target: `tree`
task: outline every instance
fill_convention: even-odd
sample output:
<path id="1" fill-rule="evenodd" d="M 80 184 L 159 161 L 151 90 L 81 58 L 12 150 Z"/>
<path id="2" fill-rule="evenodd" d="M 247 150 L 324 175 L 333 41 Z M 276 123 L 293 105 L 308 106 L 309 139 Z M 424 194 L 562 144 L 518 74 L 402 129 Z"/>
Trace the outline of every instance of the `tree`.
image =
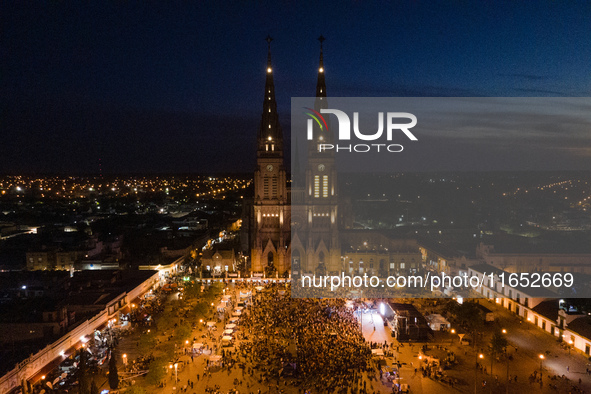
<path id="1" fill-rule="evenodd" d="M 481 311 L 475 303 L 468 302 L 464 302 L 463 304 L 457 306 L 452 309 L 455 316 L 456 320 L 471 336 L 473 340 L 473 346 L 475 346 L 476 339 L 476 335 L 482 328 L 484 324 L 484 320 Z"/>
<path id="2" fill-rule="evenodd" d="M 150 333 L 145 333 L 140 336 L 139 343 L 139 351 L 143 354 L 149 353 L 153 351 L 156 346 L 157 341 L 154 333 L 150 329 Z"/>
<path id="3" fill-rule="evenodd" d="M 164 378 L 166 374 L 166 368 L 168 364 L 165 358 L 159 357 L 150 362 L 149 367 L 149 371 L 146 376 L 147 383 L 157 386 Z"/>
<path id="4" fill-rule="evenodd" d="M 187 321 L 182 322 L 184 323 L 179 324 L 175 331 L 176 337 L 177 342 L 181 344 L 184 343 L 185 340 L 190 338 L 192 331 L 191 324 Z"/>
<path id="5" fill-rule="evenodd" d="M 133 385 L 135 386 L 132 386 L 125 391 L 125 394 L 146 394 L 146 390 L 142 387 L 138 386 Z"/>
<path id="6" fill-rule="evenodd" d="M 108 379 L 110 388 L 114 390 L 118 388 L 119 381 L 116 361 L 117 353 L 113 350 L 111 350 L 111 356 L 109 362 L 109 374 Z"/>
<path id="7" fill-rule="evenodd" d="M 492 337 L 490 342 L 491 354 L 491 374 L 492 376 L 493 365 L 493 361 L 496 356 L 504 353 L 508 345 L 508 342 L 506 338 L 498 328 L 494 333 Z"/>

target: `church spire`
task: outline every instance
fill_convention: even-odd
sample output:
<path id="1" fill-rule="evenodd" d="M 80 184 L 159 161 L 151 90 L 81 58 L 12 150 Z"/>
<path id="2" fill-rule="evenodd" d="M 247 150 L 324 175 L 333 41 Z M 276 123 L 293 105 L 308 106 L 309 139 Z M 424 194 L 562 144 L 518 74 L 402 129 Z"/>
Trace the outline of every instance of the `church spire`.
<path id="1" fill-rule="evenodd" d="M 283 137 L 277 111 L 277 106 L 275 96 L 273 77 L 273 69 L 271 59 L 271 43 L 273 39 L 268 35 L 266 39 L 268 46 L 268 52 L 266 72 L 266 80 L 261 123 L 258 135 L 258 152 L 266 155 L 283 156 Z"/>
<path id="2" fill-rule="evenodd" d="M 327 97 L 326 93 L 325 76 L 324 72 L 323 55 L 323 43 L 325 39 L 322 35 L 317 39 L 320 43 L 320 58 L 319 62 L 318 75 L 316 91 L 316 97 L 323 101 L 322 99 Z"/>

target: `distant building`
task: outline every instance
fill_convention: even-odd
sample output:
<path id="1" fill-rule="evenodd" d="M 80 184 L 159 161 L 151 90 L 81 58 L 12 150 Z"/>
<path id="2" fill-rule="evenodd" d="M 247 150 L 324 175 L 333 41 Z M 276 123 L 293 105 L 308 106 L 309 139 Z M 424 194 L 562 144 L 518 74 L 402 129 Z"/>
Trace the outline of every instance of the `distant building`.
<path id="1" fill-rule="evenodd" d="M 0 359 L 0 365 L 3 375 L 0 379 L 0 392 L 7 393 L 21 385 L 22 381 L 30 379 L 45 367 L 76 347 L 80 347 L 80 342 L 88 338 L 98 329 L 119 318 L 120 312 L 130 307 L 131 303 L 147 292 L 159 286 L 158 273 L 154 271 L 135 271 L 131 276 L 118 271 L 80 271 L 71 278 L 66 276 L 66 288 L 52 298 L 45 298 L 41 306 L 41 300 L 33 299 L 26 304 L 16 299 L 11 305 L 5 305 L 0 325 L 0 341 L 15 343 L 27 349 L 16 353 L 17 359 Z M 63 282 L 53 280 L 59 276 L 47 276 L 46 286 L 57 286 L 60 290 Z M 30 313 L 20 312 L 21 308 L 26 309 Z M 8 273 L 9 277 L 13 279 L 13 273 Z"/>
<path id="2" fill-rule="evenodd" d="M 509 272 L 566 272 L 591 274 L 591 248 L 588 241 L 572 245 L 560 241 L 552 242 L 541 240 L 534 244 L 527 239 L 514 238 L 498 240 L 488 244 L 482 243 L 477 246 L 477 257 L 482 261 Z"/>
<path id="3" fill-rule="evenodd" d="M 201 260 L 203 269 L 211 272 L 213 276 L 220 276 L 227 272 L 234 272 L 236 269 L 236 265 L 237 261 L 234 249 L 225 250 L 213 249 L 207 249 L 203 251 Z"/>

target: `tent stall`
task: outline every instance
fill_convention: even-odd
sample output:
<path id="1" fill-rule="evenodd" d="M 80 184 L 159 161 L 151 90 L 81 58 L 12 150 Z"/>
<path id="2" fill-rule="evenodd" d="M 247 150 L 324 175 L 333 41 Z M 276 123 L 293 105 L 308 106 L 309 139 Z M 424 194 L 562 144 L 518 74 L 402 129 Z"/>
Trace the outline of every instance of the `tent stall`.
<path id="1" fill-rule="evenodd" d="M 220 355 L 212 355 L 209 357 L 210 365 L 210 366 L 214 365 L 221 366 L 222 356 Z"/>

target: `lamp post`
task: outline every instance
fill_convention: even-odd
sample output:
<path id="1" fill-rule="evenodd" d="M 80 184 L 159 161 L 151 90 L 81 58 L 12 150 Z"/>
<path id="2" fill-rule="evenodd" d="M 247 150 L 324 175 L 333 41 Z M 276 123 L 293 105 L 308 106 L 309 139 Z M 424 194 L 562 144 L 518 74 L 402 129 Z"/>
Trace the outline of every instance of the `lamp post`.
<path id="1" fill-rule="evenodd" d="M 505 359 L 507 364 L 506 373 L 506 394 L 510 393 L 509 392 L 509 359 L 507 356 L 507 347 L 505 347 Z M 504 329 L 503 331 L 505 331 Z"/>
<path id="2" fill-rule="evenodd" d="M 477 375 L 478 363 L 478 359 L 483 359 L 484 357 L 484 356 L 481 352 L 480 354 L 476 354 L 475 368 L 474 377 L 474 393 L 476 394 L 477 392 Z"/>
<path id="3" fill-rule="evenodd" d="M 178 363 L 176 363 L 174 364 L 175 370 L 175 384 L 178 383 Z"/>
<path id="4" fill-rule="evenodd" d="M 127 355 L 125 354 L 122 355 L 124 365 L 127 365 Z"/>
<path id="5" fill-rule="evenodd" d="M 543 374 L 543 361 L 545 358 L 546 357 L 542 354 L 539 354 L 540 362 L 540 382 L 542 382 Z"/>

